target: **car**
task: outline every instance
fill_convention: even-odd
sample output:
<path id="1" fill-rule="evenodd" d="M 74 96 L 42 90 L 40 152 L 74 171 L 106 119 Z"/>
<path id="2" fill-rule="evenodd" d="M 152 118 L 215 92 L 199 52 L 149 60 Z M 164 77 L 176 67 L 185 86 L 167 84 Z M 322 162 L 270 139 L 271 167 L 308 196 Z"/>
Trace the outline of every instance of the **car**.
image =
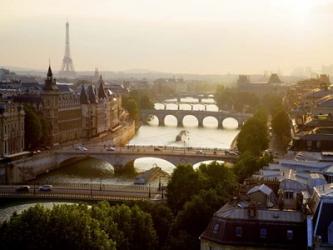
<path id="1" fill-rule="evenodd" d="M 78 149 L 81 151 L 87 151 L 88 149 L 87 148 L 83 146 L 79 146 Z"/>
<path id="2" fill-rule="evenodd" d="M 22 185 L 24 186 L 20 186 L 16 188 L 16 192 L 29 192 L 30 190 L 30 186 L 26 185 Z"/>
<path id="3" fill-rule="evenodd" d="M 44 192 L 52 191 L 53 186 L 51 185 L 43 185 L 39 187 L 39 191 L 46 191 Z"/>
<path id="4" fill-rule="evenodd" d="M 197 149 L 196 154 L 203 154 L 203 150 L 198 150 Z"/>
<path id="5" fill-rule="evenodd" d="M 161 151 L 161 148 L 157 147 L 154 147 L 154 151 Z"/>
<path id="6" fill-rule="evenodd" d="M 108 147 L 105 149 L 108 151 L 116 151 L 116 148 L 114 147 L 110 147 L 112 146 Z"/>

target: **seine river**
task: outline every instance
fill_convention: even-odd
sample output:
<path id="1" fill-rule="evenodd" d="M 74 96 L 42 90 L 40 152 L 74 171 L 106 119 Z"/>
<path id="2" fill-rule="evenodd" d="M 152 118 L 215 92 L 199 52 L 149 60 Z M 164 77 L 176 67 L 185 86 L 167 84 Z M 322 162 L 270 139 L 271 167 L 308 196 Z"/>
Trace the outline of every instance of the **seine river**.
<path id="1" fill-rule="evenodd" d="M 217 122 L 215 118 L 209 117 L 205 119 L 203 128 L 198 128 L 196 117 L 185 117 L 183 121 L 185 128 L 176 128 L 177 123 L 176 118 L 168 115 L 165 119 L 165 127 L 159 127 L 157 118 L 152 119 L 148 125 L 141 126 L 134 138 L 128 143 L 131 145 L 149 145 L 185 147 L 225 148 L 224 149 L 230 148 L 232 142 L 238 133 L 237 126 L 237 122 L 231 119 L 225 120 L 224 125 L 225 129 L 217 129 Z M 99 161 L 94 159 L 88 159 L 56 170 L 48 173 L 42 176 L 38 177 L 37 182 L 42 183 L 106 183 L 133 184 L 133 179 L 129 179 L 115 178 L 112 173 L 114 168 L 108 163 Z M 160 167 L 166 172 L 171 174 L 175 166 L 165 160 L 156 158 L 139 158 L 134 163 L 137 172 L 142 172 L 151 168 L 156 165 Z M 193 103 L 193 110 L 201 110 L 206 109 L 204 105 L 198 103 L 198 100 L 191 98 L 186 98 L 181 101 L 188 103 Z M 219 110 L 212 99 L 203 99 L 202 103 L 208 104 L 206 110 L 214 111 Z M 176 136 L 183 130 L 187 130 L 187 135 L 184 141 L 175 142 Z M 169 103 L 166 108 L 171 110 L 179 108 L 176 104 Z M 179 109 L 191 109 L 190 104 L 180 104 Z M 163 104 L 155 103 L 155 109 L 165 108 Z"/>
<path id="2" fill-rule="evenodd" d="M 185 126 L 184 128 L 176 128 L 177 122 L 175 117 L 167 116 L 165 120 L 165 126 L 159 128 L 157 118 L 152 119 L 148 125 L 141 126 L 136 135 L 129 143 L 132 145 L 165 145 L 179 147 L 195 147 L 218 148 L 229 149 L 232 142 L 238 133 L 237 127 L 237 123 L 231 119 L 225 120 L 224 127 L 227 129 L 217 129 L 217 121 L 213 118 L 206 118 L 204 121 L 204 128 L 197 128 L 197 121 L 195 117 L 185 117 L 183 122 Z M 100 161 L 95 159 L 89 159 L 55 170 L 37 178 L 36 182 L 41 184 L 60 183 L 77 183 L 124 184 L 133 184 L 133 179 L 115 178 L 113 174 L 113 167 L 109 163 Z M 152 167 L 156 164 L 166 172 L 171 174 L 175 166 L 168 162 L 162 159 L 152 158 L 141 158 L 133 162 L 137 172 L 142 172 Z M 10 205 L 5 208 L 0 207 L 0 222 L 7 220 L 14 211 L 19 212 L 35 204 Z M 193 102 L 193 110 L 203 110 L 205 107 L 196 100 L 191 98 L 181 100 L 187 103 Z M 207 104 L 207 110 L 216 111 L 217 107 L 214 103 L 214 99 L 207 99 L 202 102 Z M 188 135 L 184 141 L 177 142 L 175 141 L 177 134 L 182 130 L 186 130 Z M 175 104 L 167 104 L 166 108 L 171 110 L 179 107 Z M 192 109 L 188 104 L 180 104 L 179 109 Z M 160 109 L 164 107 L 162 104 L 155 104 L 155 109 Z M 151 185 L 158 185 L 156 179 Z M 52 203 L 45 203 L 45 206 L 52 206 Z M 162 180 L 162 182 L 167 182 L 167 180 Z M 201 165 L 197 164 L 195 167 Z"/>

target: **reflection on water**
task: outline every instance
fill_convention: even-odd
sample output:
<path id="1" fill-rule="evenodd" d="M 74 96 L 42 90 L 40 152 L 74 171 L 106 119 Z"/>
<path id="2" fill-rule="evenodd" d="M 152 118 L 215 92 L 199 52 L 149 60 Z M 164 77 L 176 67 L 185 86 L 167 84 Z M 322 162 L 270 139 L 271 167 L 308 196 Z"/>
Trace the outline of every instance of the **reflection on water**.
<path id="1" fill-rule="evenodd" d="M 199 162 L 193 165 L 194 170 L 195 169 L 198 169 L 202 164 L 206 164 L 207 165 L 213 162 L 214 162 L 214 160 L 209 160 L 205 161 Z M 224 164 L 224 161 L 218 160 L 216 162 L 219 164 Z"/>
<path id="2" fill-rule="evenodd" d="M 135 159 L 134 165 L 137 172 L 143 172 L 156 166 L 160 167 L 163 171 L 171 175 L 175 167 L 173 164 L 165 160 L 159 158 L 147 157 L 143 157 L 145 158 L 140 158 L 136 160 Z"/>
<path id="3" fill-rule="evenodd" d="M 92 158 L 87 158 L 87 159 L 71 164 L 61 167 L 55 170 L 48 173 L 42 175 L 37 178 L 36 182 L 41 184 L 52 183 L 56 184 L 69 183 L 98 183 L 111 184 L 115 183 L 124 184 L 132 183 L 128 180 L 125 180 L 114 177 L 114 169 L 112 165 L 106 162 Z"/>

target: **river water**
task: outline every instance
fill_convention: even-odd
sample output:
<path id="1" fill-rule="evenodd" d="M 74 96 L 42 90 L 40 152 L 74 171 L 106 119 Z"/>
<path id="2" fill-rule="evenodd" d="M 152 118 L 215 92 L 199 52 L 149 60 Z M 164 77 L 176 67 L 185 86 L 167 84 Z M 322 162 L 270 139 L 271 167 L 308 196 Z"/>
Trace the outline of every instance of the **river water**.
<path id="1" fill-rule="evenodd" d="M 156 117 L 150 121 L 148 125 L 141 126 L 135 136 L 129 143 L 131 145 L 153 145 L 183 147 L 220 148 L 228 149 L 238 133 L 237 126 L 237 122 L 231 119 L 227 119 L 223 124 L 225 129 L 217 129 L 217 121 L 212 117 L 204 119 L 204 128 L 197 128 L 197 121 L 195 117 L 185 117 L 183 121 L 185 128 L 176 128 L 177 123 L 176 118 L 168 115 L 165 119 L 165 127 L 159 127 Z M 119 178 L 114 177 L 112 164 L 94 159 L 87 159 L 80 162 L 69 165 L 50 172 L 38 177 L 35 182 L 40 184 L 83 183 L 115 184 L 128 185 L 133 184 L 133 179 Z M 160 167 L 166 172 L 171 174 L 175 166 L 169 162 L 162 159 L 154 158 L 139 158 L 134 163 L 137 172 L 142 172 L 151 168 L 156 165 Z M 0 221 L 7 220 L 14 211 L 21 212 L 33 204 L 24 204 L 22 205 L 16 205 L 2 209 L 0 206 Z M 192 103 L 194 110 L 204 110 L 206 106 L 199 104 L 198 100 L 191 98 L 186 98 L 181 100 L 187 104 L 179 104 L 179 109 L 192 109 L 188 103 Z M 207 105 L 205 110 L 217 111 L 218 109 L 213 99 L 207 99 L 202 101 Z M 177 134 L 182 130 L 188 130 L 188 135 L 184 141 L 175 142 Z M 150 182 L 151 185 L 158 185 L 159 180 L 166 185 L 167 179 L 161 179 Z M 178 109 L 178 105 L 170 103 L 166 105 L 166 109 Z M 164 104 L 155 104 L 156 109 L 164 108 Z M 197 167 L 201 164 L 195 164 L 194 167 Z M 46 206 L 52 206 L 51 203 Z"/>
<path id="2" fill-rule="evenodd" d="M 176 118 L 168 115 L 165 119 L 165 127 L 158 126 L 158 120 L 155 118 L 150 121 L 148 125 L 141 126 L 136 134 L 129 143 L 131 145 L 150 145 L 184 147 L 219 148 L 228 149 L 238 133 L 237 126 L 237 122 L 231 119 L 226 119 L 222 125 L 227 129 L 217 129 L 217 122 L 214 117 L 209 117 L 204 120 L 204 127 L 198 129 L 196 117 L 185 117 L 183 121 L 185 128 L 176 128 L 177 123 Z M 112 184 L 116 183 L 123 184 L 133 184 L 133 179 L 115 178 L 113 175 L 113 168 L 109 163 L 100 161 L 95 159 L 87 159 L 80 162 L 61 168 L 38 177 L 36 181 L 39 183 L 99 183 Z M 137 172 L 143 172 L 157 165 L 162 168 L 165 172 L 171 174 L 175 166 L 169 162 L 158 158 L 139 158 L 134 163 Z M 207 104 L 206 110 L 213 111 L 219 110 L 214 103 L 214 99 L 203 99 L 201 105 L 196 99 L 190 98 L 185 98 L 181 100 L 187 104 L 179 104 L 179 109 L 192 109 L 188 103 L 193 103 L 193 110 L 205 110 L 204 104 Z M 186 130 L 188 135 L 184 140 L 176 142 L 176 136 L 182 130 Z M 166 109 L 177 109 L 178 105 L 170 103 L 166 105 Z M 160 109 L 165 107 L 160 103 L 155 103 L 155 109 Z M 174 100 L 166 100 L 169 101 L 176 101 Z"/>

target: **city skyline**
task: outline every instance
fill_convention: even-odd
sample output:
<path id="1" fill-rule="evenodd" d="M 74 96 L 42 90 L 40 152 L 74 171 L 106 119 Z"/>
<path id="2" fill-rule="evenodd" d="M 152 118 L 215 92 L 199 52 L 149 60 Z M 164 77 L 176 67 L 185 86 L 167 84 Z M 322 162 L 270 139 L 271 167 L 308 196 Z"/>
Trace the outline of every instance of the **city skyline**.
<path id="1" fill-rule="evenodd" d="M 266 71 L 289 73 L 296 67 L 312 67 L 318 69 L 323 65 L 332 65 L 332 55 L 328 52 L 333 41 L 329 25 L 333 18 L 329 15 L 333 10 L 333 1 L 326 0 L 314 1 L 309 0 L 277 1 L 254 0 L 250 3 L 243 1 L 187 0 L 180 3 L 176 1 L 109 1 L 101 0 L 96 3 L 82 3 L 78 1 L 57 1 L 56 7 L 53 1 L 32 0 L 23 2 L 4 0 L 0 24 L 1 33 L 0 65 L 22 67 L 41 70 L 45 68 L 49 57 L 55 70 L 60 71 L 64 51 L 65 33 L 65 24 L 68 19 L 71 26 L 71 52 L 77 71 L 93 70 L 96 66 L 103 71 L 109 70 L 116 71 L 132 69 L 144 69 L 163 72 L 207 74 L 243 73 L 250 74 Z"/>

